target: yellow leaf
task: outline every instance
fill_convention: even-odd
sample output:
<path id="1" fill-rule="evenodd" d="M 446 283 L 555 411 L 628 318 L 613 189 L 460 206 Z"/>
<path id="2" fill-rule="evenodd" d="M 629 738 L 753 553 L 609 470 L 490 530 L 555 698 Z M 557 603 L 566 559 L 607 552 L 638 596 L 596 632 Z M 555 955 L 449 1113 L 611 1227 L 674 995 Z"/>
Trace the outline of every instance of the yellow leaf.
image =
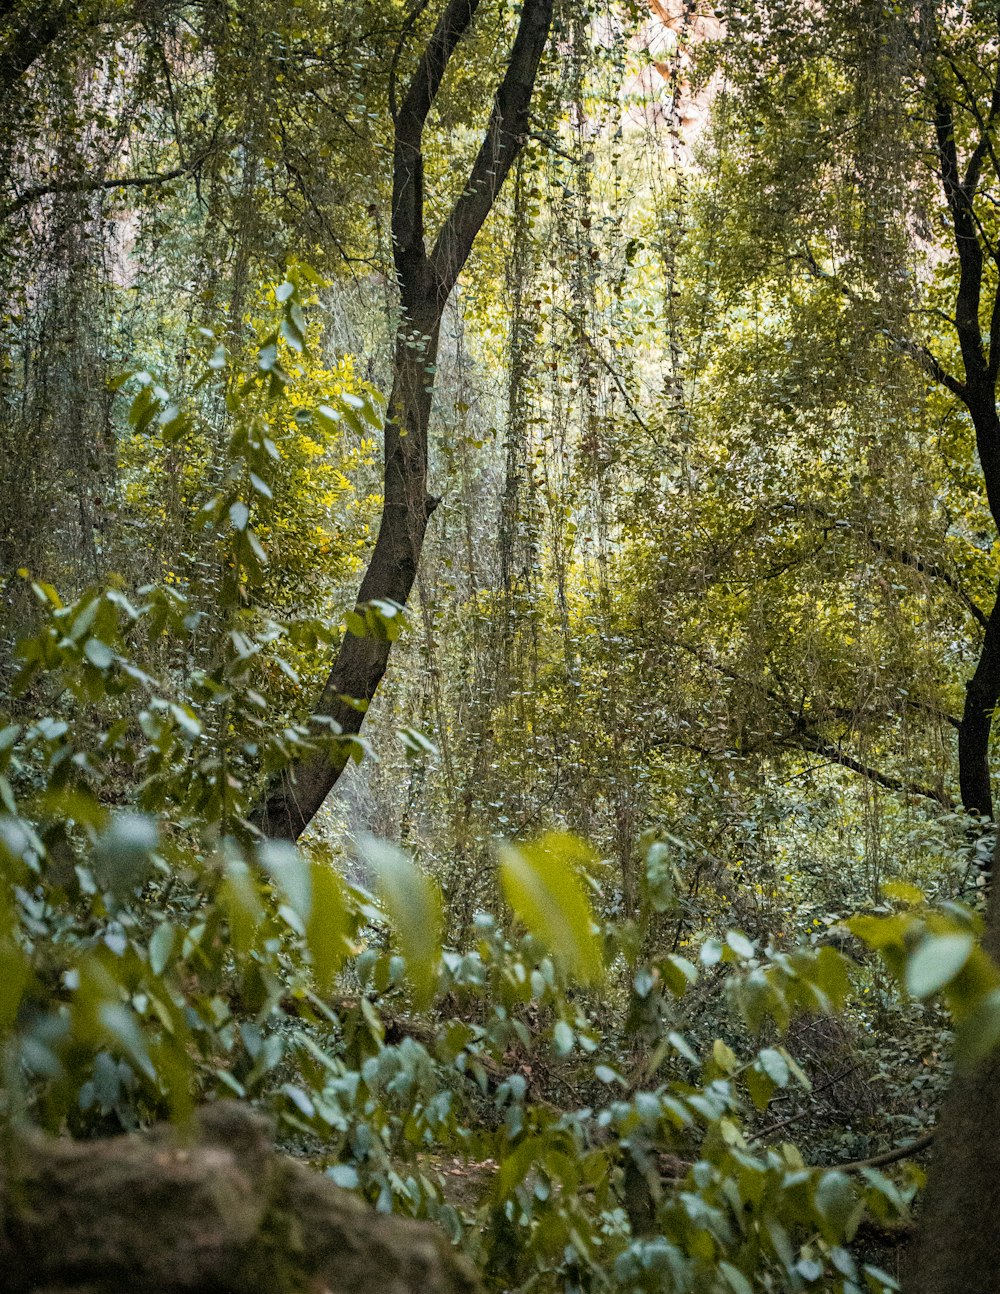
<path id="1" fill-rule="evenodd" d="M 590 850 L 573 836 L 557 833 L 549 833 L 532 844 L 502 847 L 500 855 L 501 881 L 506 899 L 526 927 L 546 945 L 568 975 L 584 983 L 598 982 L 603 978 L 604 968 L 601 947 L 581 875 L 583 865 L 593 859 Z"/>

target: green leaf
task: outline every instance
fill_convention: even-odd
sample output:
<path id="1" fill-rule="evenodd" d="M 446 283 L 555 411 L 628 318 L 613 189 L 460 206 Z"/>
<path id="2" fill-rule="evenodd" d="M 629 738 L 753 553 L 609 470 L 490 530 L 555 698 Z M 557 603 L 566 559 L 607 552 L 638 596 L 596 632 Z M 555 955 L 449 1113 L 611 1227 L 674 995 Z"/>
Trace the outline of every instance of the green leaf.
<path id="1" fill-rule="evenodd" d="M 315 410 L 315 415 L 316 419 L 326 431 L 335 432 L 340 432 L 341 414 L 326 404 L 318 406 Z"/>
<path id="2" fill-rule="evenodd" d="M 121 1001 L 104 1001 L 98 1008 L 97 1017 L 101 1027 L 109 1042 L 123 1052 L 148 1079 L 155 1080 L 155 1073 L 144 1034 L 134 1013 Z"/>
<path id="3" fill-rule="evenodd" d="M 553 1031 L 553 1040 L 557 1053 L 564 1056 L 569 1054 L 573 1049 L 575 1038 L 573 1030 L 565 1020 L 558 1020 Z"/>
<path id="4" fill-rule="evenodd" d="M 915 997 L 924 999 L 951 982 L 961 971 L 971 955 L 975 942 L 974 937 L 970 933 L 928 934 L 920 942 L 907 961 L 905 979 L 907 990 Z"/>
<path id="5" fill-rule="evenodd" d="M 897 1281 L 882 1269 L 872 1265 L 865 1265 L 863 1270 L 867 1278 L 871 1289 L 878 1294 L 882 1294 L 882 1290 L 898 1291 L 900 1287 Z"/>
<path id="6" fill-rule="evenodd" d="M 919 888 L 907 882 L 899 880 L 893 880 L 883 883 L 882 888 L 884 894 L 908 906 L 916 906 L 922 904 L 925 900 L 925 895 Z"/>
<path id="7" fill-rule="evenodd" d="M 359 849 L 377 873 L 379 897 L 396 934 L 418 1008 L 428 1005 L 433 995 L 440 959 L 443 916 L 440 892 L 430 878 L 403 851 L 388 843 L 367 835 L 358 839 Z"/>
<path id="8" fill-rule="evenodd" d="M 309 865 L 293 844 L 288 841 L 275 840 L 262 843 L 258 846 L 257 855 L 259 863 L 277 885 L 292 909 L 306 926 L 310 917 L 312 898 L 312 877 Z"/>
<path id="9" fill-rule="evenodd" d="M 782 1052 L 775 1048 L 767 1048 L 761 1051 L 758 1058 L 761 1068 L 776 1086 L 783 1088 L 787 1085 L 790 1075 L 788 1060 Z"/>
<path id="10" fill-rule="evenodd" d="M 859 1207 L 859 1200 L 850 1178 L 843 1172 L 832 1170 L 823 1173 L 816 1184 L 813 1200 L 816 1209 L 824 1224 L 825 1238 L 833 1244 L 852 1237 L 852 1223 L 856 1211 Z"/>
<path id="11" fill-rule="evenodd" d="M 655 841 L 647 851 L 645 861 L 645 879 L 650 902 L 656 912 L 666 912 L 674 910 L 678 904 L 678 897 L 675 879 L 674 855 L 662 841 Z"/>
<path id="12" fill-rule="evenodd" d="M 219 894 L 220 903 L 228 918 L 231 944 L 238 954 L 246 954 L 253 945 L 255 933 L 264 921 L 265 912 L 256 883 L 247 865 L 242 859 L 234 858 L 227 862 L 225 876 Z"/>
<path id="13" fill-rule="evenodd" d="M 745 1084 L 756 1109 L 761 1110 L 766 1109 L 775 1088 L 774 1082 L 763 1070 L 758 1061 L 743 1074 Z"/>
<path id="14" fill-rule="evenodd" d="M 155 930 L 149 941 L 149 956 L 150 968 L 155 976 L 160 976 L 166 968 L 175 945 L 176 933 L 173 926 L 168 922 L 164 921 Z"/>
<path id="15" fill-rule="evenodd" d="M 427 756 L 434 757 L 438 754 L 437 746 L 424 734 L 411 726 L 398 729 L 396 734 L 409 756 L 419 758 Z"/>
<path id="16" fill-rule="evenodd" d="M 726 942 L 731 950 L 741 959 L 748 960 L 755 956 L 755 945 L 745 935 L 738 931 L 732 930 L 727 933 Z"/>
<path id="17" fill-rule="evenodd" d="M 750 1282 L 743 1273 L 726 1261 L 721 1261 L 719 1267 L 731 1290 L 736 1294 L 754 1294 L 753 1287 Z"/>
<path id="18" fill-rule="evenodd" d="M 0 944 L 0 1029 L 5 1035 L 17 1016 L 24 992 L 31 980 L 31 973 L 25 954 L 9 940 L 4 939 Z M 9 928 L 10 916 L 9 912 L 3 912 L 4 928 Z"/>
<path id="19" fill-rule="evenodd" d="M 197 717 L 188 706 L 171 703 L 170 708 L 170 713 L 186 737 L 193 741 L 201 736 L 202 726 Z"/>
<path id="20" fill-rule="evenodd" d="M 682 1035 L 676 1031 L 670 1031 L 667 1036 L 669 1042 L 677 1052 L 692 1064 L 698 1064 L 698 1056 Z"/>
<path id="21" fill-rule="evenodd" d="M 665 982 L 672 993 L 677 997 L 681 997 L 688 987 L 696 983 L 698 978 L 697 968 L 687 959 L 677 954 L 668 954 L 660 964 L 661 973 Z"/>
<path id="22" fill-rule="evenodd" d="M 569 975 L 580 982 L 589 983 L 600 982 L 604 973 L 601 943 L 595 930 L 593 916 L 578 868 L 581 844 L 575 838 L 551 832 L 533 844 L 520 846 L 506 845 L 500 850 L 500 874 L 504 894 L 511 907 L 526 927 L 544 943 Z"/>
<path id="23" fill-rule="evenodd" d="M 89 662 L 97 668 L 103 671 L 110 667 L 114 659 L 114 653 L 105 643 L 98 639 L 91 637 L 84 646 L 84 654 Z"/>
<path id="24" fill-rule="evenodd" d="M 975 1064 L 989 1056 L 1000 1043 L 1000 987 L 986 994 L 963 1018 L 957 1028 L 955 1039 L 955 1053 L 957 1062 L 964 1065 Z"/>
<path id="25" fill-rule="evenodd" d="M 148 877 L 152 869 L 152 857 L 158 846 L 158 827 L 153 819 L 144 815 L 120 813 L 113 818 L 108 830 L 96 841 L 92 860 L 94 873 L 102 889 L 112 893 L 120 901 L 126 900 Z"/>
<path id="26" fill-rule="evenodd" d="M 350 928 L 346 890 L 342 878 L 331 866 L 315 861 L 311 867 L 311 886 L 312 898 L 311 911 L 306 927 L 306 936 L 317 984 L 321 991 L 328 991 L 350 950 L 349 938 Z"/>

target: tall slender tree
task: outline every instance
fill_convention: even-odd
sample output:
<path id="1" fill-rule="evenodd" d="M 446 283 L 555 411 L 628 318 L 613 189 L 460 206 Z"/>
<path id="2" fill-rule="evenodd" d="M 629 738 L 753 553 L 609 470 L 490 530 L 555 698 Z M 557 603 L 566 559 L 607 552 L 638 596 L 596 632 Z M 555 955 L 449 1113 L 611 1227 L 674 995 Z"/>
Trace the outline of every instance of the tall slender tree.
<path id="1" fill-rule="evenodd" d="M 379 601 L 405 605 L 415 581 L 426 529 L 437 502 L 428 487 L 428 444 L 431 401 L 443 313 L 475 241 L 528 134 L 532 94 L 552 20 L 553 0 L 524 0 L 506 69 L 495 95 L 486 133 L 467 179 L 428 251 L 425 228 L 424 131 L 451 59 L 476 15 L 480 0 L 449 0 L 420 56 L 401 103 L 391 103 L 394 120 L 392 235 L 400 311 L 395 343 L 392 386 L 384 431 L 384 502 L 379 533 L 358 593 L 359 607 Z M 342 734 L 357 734 L 387 667 L 391 643 L 381 634 L 359 635 L 347 629 L 314 712 L 323 725 Z M 297 839 L 317 812 L 346 765 L 346 755 L 335 743 L 300 759 L 284 770 L 255 814 L 256 825 L 269 837 Z"/>

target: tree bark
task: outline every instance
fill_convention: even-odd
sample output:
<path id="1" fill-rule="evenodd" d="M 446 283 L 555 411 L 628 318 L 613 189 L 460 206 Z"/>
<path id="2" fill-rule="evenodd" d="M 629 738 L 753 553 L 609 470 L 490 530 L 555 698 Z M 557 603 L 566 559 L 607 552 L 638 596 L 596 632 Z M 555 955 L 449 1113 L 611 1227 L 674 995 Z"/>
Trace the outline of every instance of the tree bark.
<path id="1" fill-rule="evenodd" d="M 994 711 L 1000 699 L 1000 587 L 997 598 L 988 620 L 977 666 L 967 687 L 965 703 L 958 736 L 960 791 L 963 806 L 968 813 L 993 818 L 993 799 L 989 763 L 989 743 Z"/>
<path id="2" fill-rule="evenodd" d="M 395 377 L 385 431 L 384 471 L 385 487 L 383 511 L 377 539 L 357 596 L 359 606 L 379 599 L 405 605 L 413 586 L 427 524 L 436 502 L 427 492 L 427 442 L 432 380 L 427 370 L 434 365 L 437 352 L 437 325 L 429 320 L 430 332 L 401 330 L 396 342 Z M 316 707 L 317 714 L 334 723 L 341 734 L 357 734 L 387 667 L 391 643 L 371 633 L 361 638 L 347 631 Z M 332 752 L 322 751 L 289 767 L 271 788 L 254 821 L 268 837 L 297 839 L 320 807 L 345 766 L 348 756 L 346 748 L 334 746 Z"/>
<path id="3" fill-rule="evenodd" d="M 401 309 L 384 443 L 384 504 L 378 537 L 358 594 L 358 607 L 378 599 L 405 605 L 413 587 L 428 521 L 437 501 L 428 493 L 428 438 L 434 371 L 443 312 L 476 238 L 527 135 L 531 97 L 551 24 L 552 0 L 524 0 L 506 71 L 496 94 L 485 136 L 464 188 L 441 227 L 430 253 L 424 241 L 423 129 L 453 52 L 473 19 L 480 0 L 449 0 L 423 53 L 395 119 L 392 232 Z M 327 743 L 312 755 L 292 763 L 271 786 L 250 820 L 267 837 L 298 839 L 336 783 L 348 759 L 345 746 Z M 388 665 L 391 643 L 375 635 L 357 636 L 347 630 L 315 711 L 321 730 L 356 735 Z"/>
<path id="4" fill-rule="evenodd" d="M 911 1257 L 907 1294 L 969 1294 L 996 1290 L 1000 1284 L 1000 1212 L 995 1205 L 1000 1184 L 1000 1051 L 995 1050 L 991 1056 L 971 1069 L 957 1071 L 952 1080 L 934 1133 L 934 1149 L 922 1211 L 919 1237 Z M 984 949 L 1000 961 L 1000 887 L 991 887 Z"/>
<path id="5" fill-rule="evenodd" d="M 914 1294 L 960 1294 L 997 1289 L 1000 1270 L 1000 1214 L 994 1205 L 1000 1182 L 1000 1051 L 975 1066 L 955 1071 L 935 1132 L 934 1153 L 924 1200 L 920 1235 L 912 1257 L 907 1290 Z M 932 358 L 932 372 L 967 405 L 975 429 L 977 449 L 991 513 L 1000 531 L 1000 423 L 997 416 L 997 381 L 1000 370 L 1000 278 L 994 291 L 986 349 L 980 315 L 985 251 L 974 205 L 984 164 L 992 166 L 994 183 L 1000 178 L 992 137 L 1000 112 L 1000 53 L 987 111 L 971 106 L 981 132 L 962 173 L 958 160 L 953 107 L 944 81 L 932 65 L 929 76 L 935 103 L 935 130 L 942 185 L 951 217 L 960 273 L 955 303 L 955 328 L 961 351 L 965 382 L 957 382 Z M 1000 613 L 996 601 L 987 623 L 979 660 L 968 690 L 959 733 L 960 786 L 964 807 L 972 813 L 993 816 L 989 745 L 993 711 L 1000 696 Z M 991 888 L 984 948 L 996 959 L 1000 958 L 1000 893 L 995 883 Z"/>
<path id="6" fill-rule="evenodd" d="M 199 1139 L 185 1142 L 174 1128 L 159 1129 L 152 1135 L 83 1142 L 38 1137 L 9 1146 L 0 1173 L 0 1294 L 215 1294 L 298 1294 L 306 1289 L 334 1294 L 476 1294 L 475 1274 L 441 1234 L 429 1225 L 378 1214 L 317 1172 L 272 1151 L 267 1123 L 243 1105 L 226 1101 L 201 1112 Z"/>

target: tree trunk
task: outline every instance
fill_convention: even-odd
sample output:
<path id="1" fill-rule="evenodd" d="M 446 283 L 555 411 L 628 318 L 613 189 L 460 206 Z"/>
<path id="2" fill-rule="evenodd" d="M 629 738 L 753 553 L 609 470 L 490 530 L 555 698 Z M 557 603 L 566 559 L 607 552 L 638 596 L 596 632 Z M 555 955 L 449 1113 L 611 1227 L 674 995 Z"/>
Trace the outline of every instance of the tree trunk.
<path id="1" fill-rule="evenodd" d="M 1000 1288 L 1000 1210 L 996 1206 L 1000 1183 L 1000 1050 L 973 1068 L 955 1073 L 937 1124 L 927 1190 L 923 1202 L 920 1234 L 911 1259 L 907 1294 L 983 1294 Z M 1000 887 L 993 885 L 991 891 L 984 948 L 1000 961 Z"/>
<path id="2" fill-rule="evenodd" d="M 958 737 L 959 775 L 962 804 L 968 813 L 992 818 L 994 813 L 989 762 L 989 742 L 994 710 L 1000 700 L 1000 587 L 996 599 L 989 618 L 975 672 L 967 686 L 966 699 Z"/>
<path id="3" fill-rule="evenodd" d="M 434 364 L 436 360 L 439 322 L 429 318 L 423 327 L 405 320 L 396 335 L 395 374 L 385 430 L 384 463 L 385 495 L 377 541 L 358 593 L 358 604 L 384 599 L 404 606 L 411 594 L 428 521 L 437 501 L 427 493 L 427 444 Z M 360 638 L 347 630 L 315 711 L 335 723 L 342 734 L 359 733 L 367 706 L 385 674 L 391 644 L 387 639 L 370 634 Z M 297 839 L 322 804 L 347 762 L 347 749 L 341 745 L 330 754 L 322 750 L 281 775 L 253 820 L 267 837 Z"/>
<path id="4" fill-rule="evenodd" d="M 0 1294 L 297 1294 L 307 1290 L 332 1294 L 476 1294 L 475 1274 L 432 1226 L 379 1214 L 319 1173 L 272 1151 L 266 1123 L 244 1106 L 225 1101 L 202 1111 L 199 1141 L 187 1144 L 175 1129 L 90 1143 L 36 1137 L 9 1147 L 0 1174 Z"/>
<path id="5" fill-rule="evenodd" d="M 497 89 L 485 135 L 465 186 L 441 226 L 431 252 L 425 248 L 422 132 L 452 55 L 474 17 L 480 0 L 448 0 L 414 73 L 395 118 L 392 227 L 395 265 L 400 294 L 401 320 L 396 339 L 393 382 L 385 431 L 385 483 L 383 513 L 377 541 L 357 597 L 359 606 L 380 599 L 405 605 L 413 586 L 429 517 L 436 502 L 428 493 L 428 433 L 435 362 L 443 311 L 476 239 L 528 134 L 531 97 L 552 19 L 553 0 L 524 0 L 503 80 Z M 373 634 L 358 637 L 347 631 L 315 711 L 327 733 L 357 734 L 387 666 L 391 643 Z M 335 744 L 291 765 L 271 787 L 250 820 L 267 837 L 297 839 L 336 783 L 346 763 L 345 746 Z"/>

